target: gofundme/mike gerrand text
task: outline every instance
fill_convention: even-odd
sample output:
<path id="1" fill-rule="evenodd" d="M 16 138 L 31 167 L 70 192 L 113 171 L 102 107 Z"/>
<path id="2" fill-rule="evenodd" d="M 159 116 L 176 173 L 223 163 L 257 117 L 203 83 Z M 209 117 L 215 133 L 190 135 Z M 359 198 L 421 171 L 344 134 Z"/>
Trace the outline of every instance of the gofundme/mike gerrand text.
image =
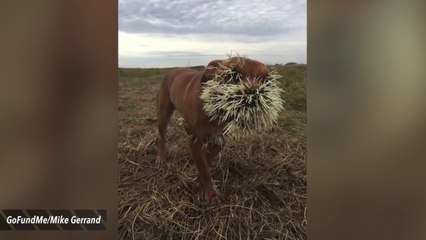
<path id="1" fill-rule="evenodd" d="M 6 220 L 8 224 L 63 224 L 100 224 L 102 216 L 94 217 L 93 218 L 83 217 L 72 216 L 71 218 L 65 217 L 61 215 L 59 216 L 43 216 L 35 215 L 32 217 L 26 217 L 18 216 L 14 217 L 12 216 L 8 216 Z"/>

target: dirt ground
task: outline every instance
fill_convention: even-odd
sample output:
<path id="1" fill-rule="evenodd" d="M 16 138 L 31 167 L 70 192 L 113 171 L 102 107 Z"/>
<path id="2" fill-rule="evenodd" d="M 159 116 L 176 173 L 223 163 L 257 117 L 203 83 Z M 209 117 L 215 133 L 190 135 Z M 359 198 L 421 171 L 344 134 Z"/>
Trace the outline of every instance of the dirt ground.
<path id="1" fill-rule="evenodd" d="M 306 115 L 306 65 L 289 64 L 275 66 L 283 77 L 282 82 L 286 111 L 281 113 L 278 124 L 274 129 L 227 143 L 212 174 L 221 196 L 221 200 L 211 203 L 201 202 L 193 195 L 193 190 L 197 185 L 197 171 L 190 156 L 185 134 L 179 116 L 175 113 L 168 128 L 168 164 L 159 168 L 154 165 L 158 147 L 156 124 L 155 94 L 164 75 L 169 69 L 120 69 L 119 96 L 119 221 L 119 233 L 121 239 L 306 239 L 307 232 L 306 183 L 306 139 L 305 135 Z"/>

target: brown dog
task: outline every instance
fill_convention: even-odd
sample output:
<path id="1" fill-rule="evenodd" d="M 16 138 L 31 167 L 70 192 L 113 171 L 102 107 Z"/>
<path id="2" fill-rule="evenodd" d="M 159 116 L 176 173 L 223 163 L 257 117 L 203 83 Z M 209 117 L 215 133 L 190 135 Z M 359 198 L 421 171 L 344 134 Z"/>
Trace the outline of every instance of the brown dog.
<path id="1" fill-rule="evenodd" d="M 224 67 L 232 66 L 237 68 L 238 73 L 242 76 L 240 79 L 248 84 L 254 89 L 258 87 L 261 80 L 265 78 L 269 73 L 267 67 L 263 64 L 257 61 L 240 57 L 234 57 L 226 60 L 216 60 L 209 63 L 204 72 L 197 71 L 189 68 L 179 68 L 172 70 L 167 74 L 162 82 L 157 95 L 157 108 L 158 126 L 160 138 L 160 144 L 159 151 L 156 163 L 161 164 L 166 161 L 166 129 L 171 116 L 175 108 L 180 113 L 185 122 L 184 126 L 186 131 L 189 136 L 189 145 L 193 159 L 199 172 L 200 187 L 198 191 L 199 196 L 204 200 L 211 200 L 217 197 L 217 195 L 209 168 L 211 167 L 214 159 L 222 149 L 222 145 L 213 143 L 208 139 L 222 134 L 226 123 L 219 123 L 219 121 L 211 121 L 203 109 L 203 102 L 200 97 L 203 89 L 203 83 L 212 79 Z"/>

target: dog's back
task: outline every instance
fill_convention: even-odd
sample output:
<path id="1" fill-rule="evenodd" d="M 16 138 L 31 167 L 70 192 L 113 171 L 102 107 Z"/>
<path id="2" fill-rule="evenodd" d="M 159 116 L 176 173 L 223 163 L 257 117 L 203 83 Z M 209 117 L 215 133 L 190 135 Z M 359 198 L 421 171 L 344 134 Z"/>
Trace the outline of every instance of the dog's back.
<path id="1" fill-rule="evenodd" d="M 202 73 L 202 72 L 189 68 L 175 68 L 168 72 L 163 80 L 162 84 L 166 84 L 167 89 L 172 89 L 173 87 L 185 85 L 189 84 L 190 86 L 189 80 L 197 80 L 193 78 L 201 77 Z"/>
<path id="2" fill-rule="evenodd" d="M 203 72 L 188 68 L 177 68 L 170 71 L 165 77 L 161 86 L 159 95 L 163 96 L 157 100 L 164 101 L 169 101 L 173 106 L 182 116 L 190 125 L 195 119 L 193 115 L 201 112 L 202 106 L 200 98 L 201 83 L 201 79 Z M 167 97 L 164 95 L 168 95 Z"/>

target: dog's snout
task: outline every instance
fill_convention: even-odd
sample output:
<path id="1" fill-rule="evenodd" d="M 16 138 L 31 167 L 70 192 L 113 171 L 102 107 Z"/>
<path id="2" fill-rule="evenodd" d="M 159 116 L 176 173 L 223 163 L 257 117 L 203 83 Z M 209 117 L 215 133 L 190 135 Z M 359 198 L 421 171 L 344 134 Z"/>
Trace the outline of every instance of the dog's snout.
<path id="1" fill-rule="evenodd" d="M 254 107 L 258 104 L 260 95 L 261 94 L 259 90 L 254 88 L 246 88 L 242 93 L 244 97 L 243 98 L 241 102 L 243 105 L 244 106 L 249 108 Z"/>
<path id="2" fill-rule="evenodd" d="M 248 95 L 251 95 L 259 93 L 257 92 L 259 91 L 255 88 L 249 88 L 245 90 L 244 93 Z"/>

